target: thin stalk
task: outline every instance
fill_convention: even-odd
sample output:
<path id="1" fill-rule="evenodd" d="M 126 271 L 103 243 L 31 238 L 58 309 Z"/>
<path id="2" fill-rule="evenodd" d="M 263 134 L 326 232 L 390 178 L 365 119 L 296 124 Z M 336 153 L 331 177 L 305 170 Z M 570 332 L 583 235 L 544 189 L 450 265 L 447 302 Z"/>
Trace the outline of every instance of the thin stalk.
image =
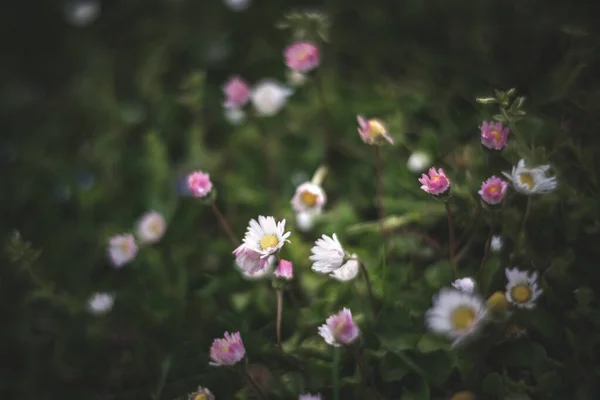
<path id="1" fill-rule="evenodd" d="M 490 232 L 486 241 L 484 249 L 484 253 L 478 272 L 478 277 L 481 287 L 485 265 L 488 259 L 489 259 L 491 243 L 494 231 L 494 227 L 495 225 L 493 222 L 490 228 Z"/>
<path id="2" fill-rule="evenodd" d="M 214 214 L 217 218 L 222 228 L 225 232 L 234 246 L 239 246 L 241 242 L 233 232 L 225 216 L 221 213 L 216 204 L 216 199 L 215 201 L 214 197 L 211 203 L 212 210 Z"/>
<path id="3" fill-rule="evenodd" d="M 455 245 L 454 228 L 452 215 L 448 201 L 445 201 L 444 203 L 447 212 L 448 222 L 449 235 L 450 245 L 450 259 L 452 271 L 452 278 L 456 280 L 457 272 L 456 261 L 454 256 L 455 250 Z"/>
<path id="4" fill-rule="evenodd" d="M 374 312 L 376 313 L 375 306 L 375 300 L 372 289 L 372 286 L 369 274 L 367 269 L 362 260 L 358 260 L 359 262 L 360 268 L 364 278 L 367 287 L 369 299 L 373 308 L 374 308 Z"/>
<path id="5" fill-rule="evenodd" d="M 259 398 L 262 400 L 267 400 L 267 397 L 255 380 L 252 377 L 249 373 L 247 369 L 248 365 L 248 361 L 246 358 L 245 366 L 242 368 L 243 374 L 250 383 L 254 389 L 257 393 Z"/>
<path id="6" fill-rule="evenodd" d="M 321 186 L 323 181 L 326 176 L 328 172 L 328 168 L 324 165 L 321 165 L 316 171 L 313 176 L 311 180 L 311 183 L 317 186 Z"/>
<path id="7" fill-rule="evenodd" d="M 277 293 L 277 321 L 276 330 L 277 340 L 277 344 L 281 351 L 283 351 L 283 349 L 281 343 L 281 324 L 282 320 L 283 300 L 283 290 L 278 288 Z"/>
<path id="8" fill-rule="evenodd" d="M 340 393 L 339 376 L 341 356 L 341 349 L 338 347 L 334 347 L 333 351 L 334 351 L 332 374 L 333 399 L 334 400 L 340 400 Z"/>
<path id="9" fill-rule="evenodd" d="M 363 382 L 367 382 L 371 386 L 375 392 L 377 400 L 381 398 L 379 394 L 376 389 L 376 387 L 371 375 L 368 371 L 365 361 L 359 348 L 350 345 L 349 349 L 355 358 L 359 367 Z"/>
<path id="10" fill-rule="evenodd" d="M 526 210 L 521 221 L 517 237 L 518 239 L 518 244 L 519 246 L 523 245 L 523 242 L 525 238 L 525 226 L 530 213 L 531 205 L 531 196 L 527 196 Z"/>
<path id="11" fill-rule="evenodd" d="M 386 240 L 387 235 L 384 226 L 384 222 L 385 212 L 383 202 L 383 166 L 380 146 L 376 144 L 375 148 L 376 152 L 376 181 L 377 185 L 376 192 L 376 199 L 378 211 L 378 216 L 380 228 L 380 232 L 383 240 L 384 252 L 384 257 L 387 257 Z"/>

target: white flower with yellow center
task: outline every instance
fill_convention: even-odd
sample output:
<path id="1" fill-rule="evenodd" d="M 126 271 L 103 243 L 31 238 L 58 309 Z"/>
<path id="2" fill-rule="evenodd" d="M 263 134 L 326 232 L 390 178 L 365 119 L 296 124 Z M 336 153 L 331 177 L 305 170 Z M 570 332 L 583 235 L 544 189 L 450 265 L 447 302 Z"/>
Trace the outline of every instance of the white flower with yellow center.
<path id="1" fill-rule="evenodd" d="M 527 195 L 541 194 L 551 192 L 555 190 L 557 186 L 557 182 L 556 178 L 547 176 L 547 172 L 550 168 L 549 164 L 533 168 L 527 168 L 525 162 L 522 158 L 518 163 L 516 167 L 513 167 L 511 173 L 503 172 L 501 173 L 511 181 L 513 186 L 517 192 Z"/>
<path id="2" fill-rule="evenodd" d="M 475 334 L 481 325 L 487 313 L 487 308 L 484 300 L 479 295 L 448 288 L 443 288 L 433 299 L 433 307 L 426 312 L 426 324 L 428 329 L 436 333 L 444 335 L 452 339 L 454 345 Z"/>
<path id="3" fill-rule="evenodd" d="M 312 255 L 308 258 L 313 262 L 312 269 L 318 272 L 327 274 L 333 272 L 342 266 L 345 254 L 344 250 L 337 238 L 335 233 L 330 237 L 323 234 L 322 237 L 315 242 L 315 246 L 311 250 Z"/>
<path id="4" fill-rule="evenodd" d="M 297 187 L 295 194 L 291 200 L 291 204 L 294 211 L 298 213 L 306 211 L 310 211 L 319 214 L 326 202 L 326 196 L 324 191 L 321 186 L 310 182 L 304 182 Z"/>
<path id="5" fill-rule="evenodd" d="M 257 221 L 253 219 L 250 221 L 245 235 L 244 242 L 247 248 L 260 254 L 262 258 L 266 257 L 279 251 L 286 242 L 290 241 L 286 239 L 292 234 L 289 232 L 285 232 L 285 219 L 277 223 L 273 216 L 266 217 L 260 215 Z"/>
<path id="6" fill-rule="evenodd" d="M 154 243 L 160 240 L 164 234 L 166 229 L 166 224 L 162 215 L 154 211 L 150 211 L 141 217 L 137 225 L 137 236 L 140 242 L 149 244 Z"/>
<path id="7" fill-rule="evenodd" d="M 535 307 L 537 298 L 542 294 L 543 290 L 537 287 L 537 272 L 530 273 L 518 270 L 516 267 L 512 269 L 505 268 L 505 274 L 508 281 L 506 288 L 506 297 L 507 301 L 517 307 L 531 309 Z"/>
<path id="8" fill-rule="evenodd" d="M 349 281 L 355 278 L 359 272 L 360 262 L 356 254 L 352 254 L 349 260 L 340 267 L 331 273 L 330 276 L 337 280 L 342 281 Z"/>
<path id="9" fill-rule="evenodd" d="M 109 238 L 108 247 L 108 253 L 114 267 L 116 268 L 120 268 L 134 259 L 137 253 L 138 249 L 134 236 L 128 233 L 126 234 L 121 234 L 113 236 Z"/>

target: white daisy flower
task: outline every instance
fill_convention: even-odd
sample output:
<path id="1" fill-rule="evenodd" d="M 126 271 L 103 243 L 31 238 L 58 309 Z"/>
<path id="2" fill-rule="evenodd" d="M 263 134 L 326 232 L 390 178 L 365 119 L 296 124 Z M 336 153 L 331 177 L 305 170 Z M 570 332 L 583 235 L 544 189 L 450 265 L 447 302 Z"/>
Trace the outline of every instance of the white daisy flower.
<path id="1" fill-rule="evenodd" d="M 356 254 L 352 254 L 349 260 L 340 267 L 331 273 L 330 276 L 340 281 L 349 281 L 355 278 L 359 272 L 360 262 Z"/>
<path id="2" fill-rule="evenodd" d="M 113 306 L 114 302 L 115 295 L 110 293 L 94 293 L 88 301 L 88 310 L 95 314 L 102 314 L 107 312 L 111 310 Z"/>
<path id="3" fill-rule="evenodd" d="M 410 171 L 414 173 L 419 173 L 424 171 L 431 166 L 432 162 L 432 158 L 428 153 L 421 151 L 414 151 L 409 157 L 407 161 L 407 166 Z"/>
<path id="4" fill-rule="evenodd" d="M 137 225 L 137 236 L 140 242 L 149 244 L 154 243 L 160 240 L 164 234 L 166 229 L 166 225 L 165 220 L 162 215 L 154 211 L 150 211 L 142 216 Z"/>
<path id="5" fill-rule="evenodd" d="M 522 308 L 532 309 L 535 307 L 537 298 L 542 294 L 543 290 L 538 288 L 536 271 L 530 274 L 528 272 L 518 270 L 516 267 L 512 269 L 505 268 L 505 274 L 508 281 L 506 287 L 506 299 L 515 306 Z"/>
<path id="6" fill-rule="evenodd" d="M 502 237 L 498 236 L 499 235 L 494 235 L 492 238 L 490 245 L 491 250 L 494 252 L 498 252 L 502 249 L 503 245 L 503 242 Z"/>
<path id="7" fill-rule="evenodd" d="M 444 287 L 433 299 L 433 307 L 426 312 L 426 326 L 433 332 L 444 335 L 454 340 L 453 346 L 460 342 L 476 333 L 484 319 L 487 313 L 485 301 L 478 295 Z"/>
<path id="8" fill-rule="evenodd" d="M 113 264 L 116 268 L 120 268 L 135 258 L 138 248 L 133 235 L 131 234 L 122 234 L 113 236 L 109 240 L 108 253 Z"/>
<path id="9" fill-rule="evenodd" d="M 513 167 L 511 173 L 503 172 L 501 173 L 511 181 L 513 186 L 517 192 L 527 195 L 541 194 L 551 192 L 555 190 L 557 186 L 557 181 L 555 177 L 549 177 L 546 174 L 550 167 L 549 165 L 545 165 L 533 168 L 527 168 L 524 160 L 522 158 L 518 163 L 516 167 Z"/>
<path id="10" fill-rule="evenodd" d="M 266 217 L 260 215 L 257 221 L 253 219 L 249 222 L 244 241 L 247 248 L 261 254 L 261 259 L 275 253 L 280 250 L 285 243 L 290 241 L 286 239 L 292 234 L 289 232 L 285 232 L 285 219 L 277 223 L 273 216 Z"/>
<path id="11" fill-rule="evenodd" d="M 213 393 L 207 388 L 205 388 L 201 386 L 199 386 L 196 391 L 188 395 L 188 400 L 215 400 L 215 397 Z"/>
<path id="12" fill-rule="evenodd" d="M 321 186 L 309 182 L 305 182 L 297 186 L 294 196 L 291 200 L 291 205 L 295 212 L 310 211 L 319 214 L 326 202 L 326 196 L 324 191 Z"/>
<path id="13" fill-rule="evenodd" d="M 252 91 L 251 96 L 251 101 L 258 115 L 263 116 L 272 116 L 277 114 L 283 107 L 287 101 L 287 99 L 293 92 L 290 88 L 272 80 L 266 80 L 256 85 Z"/>
<path id="14" fill-rule="evenodd" d="M 335 232 L 332 237 L 323 234 L 321 239 L 319 239 L 315 242 L 315 246 L 311 250 L 312 255 L 308 258 L 313 261 L 312 270 L 322 273 L 330 273 L 341 267 L 344 260 L 344 250 L 337 238 Z"/>
<path id="15" fill-rule="evenodd" d="M 298 229 L 303 232 L 307 232 L 307 231 L 311 230 L 314 225 L 314 220 L 316 216 L 312 213 L 307 211 L 303 212 L 300 212 L 296 214 L 296 224 Z"/>
<path id="16" fill-rule="evenodd" d="M 475 282 L 472 278 L 468 277 L 464 278 L 456 279 L 452 284 L 453 287 L 463 292 L 472 293 L 474 290 L 475 286 Z"/>

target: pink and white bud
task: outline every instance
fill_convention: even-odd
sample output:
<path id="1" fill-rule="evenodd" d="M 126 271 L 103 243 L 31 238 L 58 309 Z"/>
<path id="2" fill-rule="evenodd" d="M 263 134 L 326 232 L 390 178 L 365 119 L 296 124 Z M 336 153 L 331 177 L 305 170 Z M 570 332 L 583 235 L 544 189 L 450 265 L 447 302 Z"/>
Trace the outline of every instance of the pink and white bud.
<path id="1" fill-rule="evenodd" d="M 363 142 L 369 144 L 377 144 L 381 143 L 381 137 L 387 141 L 391 144 L 393 144 L 393 139 L 389 135 L 385 126 L 380 120 L 374 119 L 367 120 L 358 114 L 357 119 L 359 127 L 358 126 L 358 131 Z"/>
<path id="2" fill-rule="evenodd" d="M 201 198 L 206 197 L 211 191 L 213 187 L 209 174 L 202 171 L 197 171 L 190 174 L 187 179 L 188 188 L 194 197 Z"/>
<path id="3" fill-rule="evenodd" d="M 279 264 L 274 273 L 275 276 L 282 279 L 286 280 L 290 280 L 293 279 L 293 266 L 292 262 L 285 260 L 280 260 Z"/>
<path id="4" fill-rule="evenodd" d="M 436 172 L 435 168 L 431 167 L 429 171 L 429 175 L 423 174 L 419 181 L 422 184 L 421 189 L 428 193 L 432 195 L 439 195 L 444 193 L 449 190 L 451 184 L 449 179 L 446 176 L 444 172 L 441 168 Z"/>
<path id="5" fill-rule="evenodd" d="M 328 318 L 327 319 L 325 324 L 319 327 L 318 331 L 320 336 L 322 336 L 327 343 L 333 346 L 338 347 L 352 343 L 359 337 L 360 331 L 358 326 L 353 319 L 350 309 L 345 308 L 344 309 Z"/>
<path id="6" fill-rule="evenodd" d="M 210 357 L 212 361 L 208 364 L 214 366 L 231 366 L 236 364 L 244 358 L 246 351 L 239 332 L 232 333 L 226 332 L 224 334 L 224 338 L 220 338 L 214 339 L 210 349 Z"/>
<path id="7" fill-rule="evenodd" d="M 109 244 L 108 249 L 109 257 L 115 268 L 120 268 L 135 258 L 138 248 L 133 235 L 131 234 L 121 234 L 113 236 L 109 240 Z"/>
<path id="8" fill-rule="evenodd" d="M 508 127 L 505 128 L 501 122 L 488 122 L 490 123 L 484 121 L 480 128 L 481 132 L 481 142 L 484 147 L 495 150 L 502 150 L 507 146 L 508 142 L 507 138 L 510 132 Z"/>
<path id="9" fill-rule="evenodd" d="M 226 97 L 224 105 L 227 108 L 238 108 L 242 107 L 250 100 L 251 90 L 247 82 L 238 76 L 233 76 L 226 82 L 222 89 Z"/>

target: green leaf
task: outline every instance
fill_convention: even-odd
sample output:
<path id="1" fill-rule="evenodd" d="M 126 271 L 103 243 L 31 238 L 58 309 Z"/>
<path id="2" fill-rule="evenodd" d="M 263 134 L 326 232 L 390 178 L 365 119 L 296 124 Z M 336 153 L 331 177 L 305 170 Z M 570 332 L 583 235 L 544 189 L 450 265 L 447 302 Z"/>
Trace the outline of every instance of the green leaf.
<path id="1" fill-rule="evenodd" d="M 380 365 L 381 377 L 383 381 L 388 382 L 400 381 L 406 374 L 410 372 L 410 370 L 403 361 L 399 357 L 392 353 L 387 353 L 381 361 Z"/>
<path id="2" fill-rule="evenodd" d="M 425 279 L 429 285 L 433 288 L 438 289 L 442 287 L 447 286 L 452 280 L 452 269 L 451 264 L 447 261 L 442 261 L 427 268 L 424 274 Z"/>
<path id="3" fill-rule="evenodd" d="M 420 339 L 417 344 L 417 348 L 420 352 L 424 353 L 428 353 L 439 350 L 450 350 L 451 345 L 448 340 L 437 335 L 426 333 Z"/>
<path id="4" fill-rule="evenodd" d="M 411 333 L 399 334 L 393 333 L 389 336 L 383 335 L 377 335 L 380 341 L 381 346 L 386 349 L 395 353 L 407 350 L 410 350 L 415 348 L 420 337 L 420 335 Z"/>
<path id="5" fill-rule="evenodd" d="M 419 379 L 417 385 L 413 388 L 404 387 L 402 393 L 401 400 L 430 400 L 430 392 L 428 384 L 426 383 L 424 379 Z"/>
<path id="6" fill-rule="evenodd" d="M 492 396 L 491 398 L 485 397 L 491 400 L 494 398 L 503 398 L 504 392 L 504 387 L 502 378 L 500 374 L 495 372 L 487 375 L 484 379 L 482 383 L 482 392 L 487 395 Z"/>

